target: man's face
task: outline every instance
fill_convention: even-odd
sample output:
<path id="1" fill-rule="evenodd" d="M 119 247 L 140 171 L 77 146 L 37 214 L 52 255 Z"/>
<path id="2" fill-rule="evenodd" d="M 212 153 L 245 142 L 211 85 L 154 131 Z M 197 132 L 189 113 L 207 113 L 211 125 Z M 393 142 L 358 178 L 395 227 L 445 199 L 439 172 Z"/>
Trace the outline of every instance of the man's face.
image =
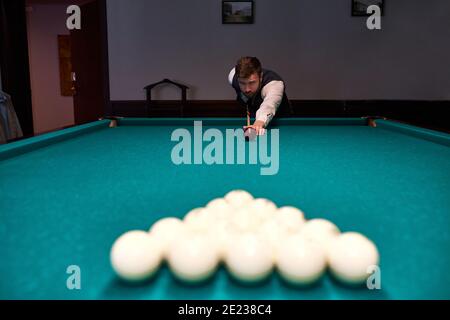
<path id="1" fill-rule="evenodd" d="M 253 73 L 250 77 L 246 78 L 238 78 L 239 85 L 241 90 L 246 96 L 250 98 L 251 97 L 258 91 L 261 79 L 257 73 Z"/>

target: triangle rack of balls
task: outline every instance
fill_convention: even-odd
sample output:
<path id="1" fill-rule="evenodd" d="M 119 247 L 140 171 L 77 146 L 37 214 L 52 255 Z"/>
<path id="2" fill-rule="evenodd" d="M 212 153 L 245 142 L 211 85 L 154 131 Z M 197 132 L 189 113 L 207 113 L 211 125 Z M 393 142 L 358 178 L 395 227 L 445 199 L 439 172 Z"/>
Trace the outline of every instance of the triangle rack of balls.
<path id="1" fill-rule="evenodd" d="M 162 263 L 166 262 L 174 276 L 182 281 L 192 283 L 202 282 L 212 277 L 222 263 L 233 278 L 243 282 L 257 282 L 263 280 L 275 271 L 287 282 L 298 285 L 309 285 L 319 280 L 328 268 L 335 278 L 345 283 L 354 284 L 364 283 L 369 275 L 368 268 L 379 265 L 379 253 L 374 243 L 361 233 L 353 232 L 342 233 L 334 223 L 325 219 L 316 219 L 306 220 L 303 212 L 298 208 L 289 206 L 278 208 L 272 201 L 262 198 L 255 198 L 245 190 L 233 190 L 221 198 L 213 199 L 205 207 L 193 209 L 181 219 L 174 217 L 166 217 L 154 223 L 148 231 L 136 230 L 126 232 L 115 241 L 111 249 L 110 256 L 112 266 L 117 275 L 128 281 L 142 281 L 154 275 Z"/>

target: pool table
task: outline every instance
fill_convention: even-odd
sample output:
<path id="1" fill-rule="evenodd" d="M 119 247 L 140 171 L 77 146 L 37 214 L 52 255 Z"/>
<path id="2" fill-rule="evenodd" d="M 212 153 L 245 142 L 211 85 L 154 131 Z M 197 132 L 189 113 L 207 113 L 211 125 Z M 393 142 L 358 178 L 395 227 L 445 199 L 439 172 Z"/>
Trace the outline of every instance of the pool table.
<path id="1" fill-rule="evenodd" d="M 349 118 L 329 119 L 275 119 L 271 128 L 279 131 L 279 167 L 276 174 L 262 175 L 259 164 L 175 164 L 170 156 L 177 142 L 170 138 L 174 130 L 181 128 L 194 132 L 194 119 L 135 119 L 120 118 L 101 120 L 0 146 L 0 299 L 311 299 L 450 299 L 450 135 L 384 119 Z M 380 251 L 381 290 L 342 285 L 327 273 L 318 283 L 304 289 L 285 284 L 276 273 L 260 284 L 250 286 L 234 282 L 222 266 L 212 279 L 200 285 L 192 286 L 178 282 L 165 264 L 153 278 L 140 284 L 130 284 L 118 279 L 111 267 L 109 259 L 110 248 L 117 237 L 129 230 L 146 230 L 159 219 L 170 216 L 182 217 L 191 209 L 201 206 L 233 189 L 245 189 L 257 197 L 269 198 L 279 206 L 291 205 L 300 208 L 308 219 L 323 218 L 333 221 L 342 231 L 358 231 L 372 239 Z M 221 132 L 243 126 L 243 119 L 203 119 L 203 129 L 216 128 Z M 81 273 L 81 290 L 68 290 L 66 283 L 68 277 L 67 268 L 73 265 L 79 266 Z"/>

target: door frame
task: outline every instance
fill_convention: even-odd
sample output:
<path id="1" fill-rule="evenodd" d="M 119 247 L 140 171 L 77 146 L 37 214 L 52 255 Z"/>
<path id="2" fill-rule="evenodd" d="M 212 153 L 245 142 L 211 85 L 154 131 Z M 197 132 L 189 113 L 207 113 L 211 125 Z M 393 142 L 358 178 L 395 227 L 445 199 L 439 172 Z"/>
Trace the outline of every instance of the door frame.
<path id="1" fill-rule="evenodd" d="M 110 90 L 109 67 L 108 39 L 107 9 L 106 0 L 94 0 L 98 1 L 100 14 L 99 18 L 100 22 L 100 31 L 101 41 L 100 48 L 101 46 L 102 67 L 103 93 L 104 112 L 104 116 L 113 116 L 112 111 L 110 97 Z"/>

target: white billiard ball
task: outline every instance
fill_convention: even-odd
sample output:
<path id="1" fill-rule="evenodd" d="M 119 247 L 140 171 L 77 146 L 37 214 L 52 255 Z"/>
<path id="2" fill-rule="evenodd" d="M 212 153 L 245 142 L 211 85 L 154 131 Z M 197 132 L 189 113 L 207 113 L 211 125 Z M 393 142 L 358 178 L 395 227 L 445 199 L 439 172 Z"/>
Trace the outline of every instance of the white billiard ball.
<path id="1" fill-rule="evenodd" d="M 245 205 L 253 200 L 253 196 L 249 193 L 247 191 L 241 190 L 233 190 L 226 194 L 224 198 L 230 205 L 236 208 L 239 208 L 245 206 Z"/>
<path id="2" fill-rule="evenodd" d="M 341 233 L 337 226 L 330 221 L 325 219 L 313 219 L 307 221 L 303 226 L 300 231 L 300 233 L 305 239 L 316 242 L 322 246 L 326 250 L 329 243 L 337 237 Z"/>
<path id="3" fill-rule="evenodd" d="M 296 234 L 300 232 L 305 223 L 304 215 L 301 211 L 295 208 L 291 207 L 284 207 L 279 209 L 267 219 L 260 225 L 259 230 L 270 243 L 272 251 L 276 251 L 279 246 L 283 244 L 286 237 L 290 235 Z"/>
<path id="4" fill-rule="evenodd" d="M 159 220 L 153 224 L 149 231 L 149 232 L 160 244 L 163 250 L 163 254 L 165 255 L 169 246 L 176 237 L 180 234 L 184 227 L 182 220 L 174 217 L 164 218 Z"/>
<path id="5" fill-rule="evenodd" d="M 212 225 L 210 230 L 208 234 L 217 244 L 219 249 L 219 253 L 220 259 L 223 259 L 225 254 L 226 249 L 229 242 L 230 237 L 231 237 L 239 232 L 233 227 L 229 221 L 221 220 Z"/>
<path id="6" fill-rule="evenodd" d="M 303 212 L 297 208 L 288 206 L 286 206 L 278 209 L 272 218 L 276 223 L 280 225 L 281 229 L 290 234 L 298 233 L 304 225 L 306 221 Z"/>
<path id="7" fill-rule="evenodd" d="M 340 235 L 329 245 L 327 254 L 329 266 L 332 273 L 337 279 L 345 283 L 354 284 L 360 284 L 365 282 L 370 274 L 368 268 L 372 266 L 377 266 L 379 262 L 379 253 L 374 243 L 362 234 L 354 232 L 348 232 Z"/>
<path id="8" fill-rule="evenodd" d="M 195 233 L 191 230 L 187 230 L 171 244 L 167 257 L 167 261 L 170 269 L 177 278 L 183 281 L 192 283 L 204 281 L 211 277 L 215 272 L 218 266 L 220 259 L 220 255 L 219 248 L 216 242 L 206 234 Z"/>
<path id="9" fill-rule="evenodd" d="M 217 198 L 212 200 L 206 205 L 206 209 L 208 209 L 212 216 L 217 220 L 228 219 L 235 209 L 234 208 L 230 203 L 223 198 Z"/>
<path id="10" fill-rule="evenodd" d="M 123 279 L 131 281 L 139 281 L 144 280 L 152 276 L 158 269 L 162 260 L 162 248 L 158 241 L 148 233 L 144 231 L 136 230 L 125 233 L 116 240 L 111 248 L 110 257 L 111 264 L 115 272 Z"/>
<path id="11" fill-rule="evenodd" d="M 277 210 L 277 206 L 271 201 L 267 199 L 263 198 L 257 198 L 247 204 L 245 207 L 248 210 L 255 216 L 255 219 L 262 223 L 269 219 L 271 219 L 276 212 Z"/>
<path id="12" fill-rule="evenodd" d="M 259 222 L 252 213 L 252 212 L 248 210 L 246 209 L 248 208 L 244 207 L 243 208 L 237 209 L 231 216 L 230 220 L 229 220 L 232 227 L 236 230 L 240 232 L 244 232 L 253 231 L 257 229 L 259 225 Z"/>
<path id="13" fill-rule="evenodd" d="M 206 208 L 210 209 L 211 211 L 215 210 L 220 211 L 226 211 L 230 210 L 230 205 L 228 201 L 226 199 L 222 198 L 217 198 L 212 200 L 207 203 Z"/>
<path id="14" fill-rule="evenodd" d="M 284 243 L 284 240 L 288 235 L 274 219 L 270 219 L 262 223 L 258 228 L 258 232 L 268 243 L 272 253 L 275 254 L 278 249 L 278 247 Z"/>
<path id="15" fill-rule="evenodd" d="M 313 283 L 318 280 L 324 273 L 326 269 L 327 263 L 326 253 L 319 244 L 304 239 L 301 235 L 297 234 L 286 237 L 283 245 L 278 248 L 276 255 L 276 265 L 280 275 L 288 282 L 300 285 L 308 285 Z"/>
<path id="16" fill-rule="evenodd" d="M 214 217 L 213 216 L 208 209 L 204 208 L 196 208 L 187 213 L 183 220 L 186 227 L 192 230 L 200 232 L 208 232 L 210 229 L 214 221 Z"/>
<path id="17" fill-rule="evenodd" d="M 231 237 L 226 250 L 224 262 L 229 273 L 235 278 L 240 281 L 250 283 L 260 281 L 267 277 L 272 271 L 274 263 L 274 257 L 272 252 L 268 249 L 269 245 L 265 239 L 256 233 L 244 233 Z"/>

